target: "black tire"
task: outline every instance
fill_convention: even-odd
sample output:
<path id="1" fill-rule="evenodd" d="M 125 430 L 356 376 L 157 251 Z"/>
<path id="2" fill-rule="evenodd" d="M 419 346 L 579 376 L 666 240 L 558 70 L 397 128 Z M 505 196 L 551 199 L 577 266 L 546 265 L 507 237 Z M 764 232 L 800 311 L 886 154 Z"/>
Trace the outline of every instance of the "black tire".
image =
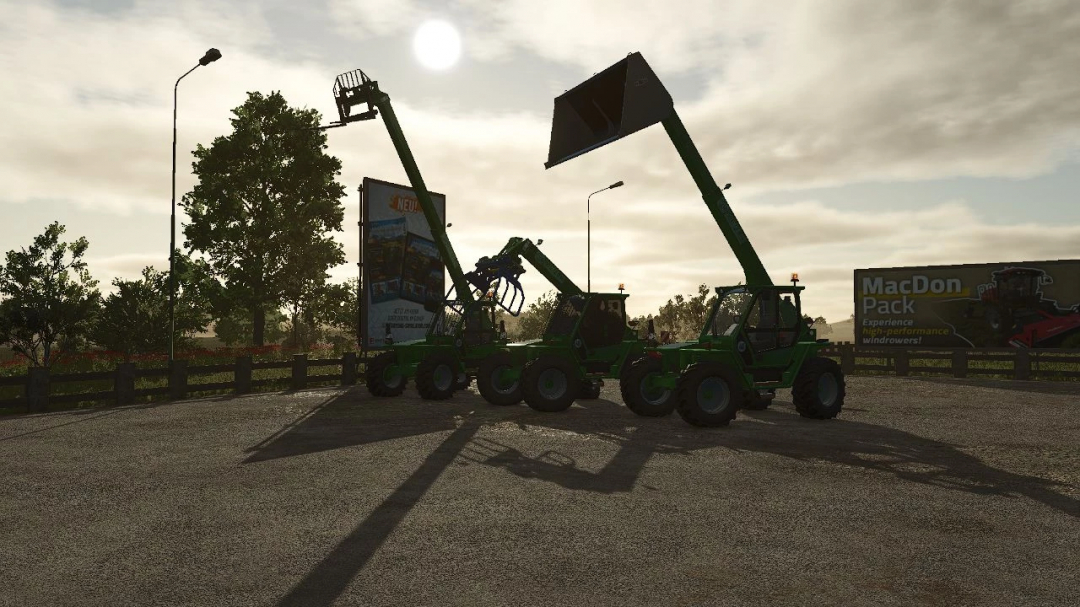
<path id="1" fill-rule="evenodd" d="M 766 410 L 775 397 L 775 390 L 763 391 L 765 392 L 754 390 L 747 393 L 746 397 L 743 404 L 742 409 L 747 410 Z"/>
<path id="2" fill-rule="evenodd" d="M 733 419 L 745 400 L 743 387 L 735 370 L 720 363 L 703 362 L 690 365 L 680 376 L 677 386 L 677 396 L 676 409 L 681 417 L 688 423 L 695 426 L 706 427 L 726 426 Z"/>
<path id="3" fill-rule="evenodd" d="M 603 384 L 603 380 L 599 379 L 587 379 L 582 380 L 577 399 L 582 400 L 591 400 L 598 399 L 600 396 Z"/>
<path id="4" fill-rule="evenodd" d="M 481 361 L 476 380 L 478 390 L 485 400 L 491 404 L 499 406 L 510 406 L 519 404 L 522 400 L 522 394 L 520 378 L 511 384 L 503 384 L 498 381 L 499 374 L 505 369 L 513 369 L 514 361 L 511 355 L 506 352 L 496 352 Z"/>
<path id="5" fill-rule="evenodd" d="M 577 377 L 577 369 L 570 361 L 554 356 L 543 356 L 526 364 L 521 375 L 521 388 L 523 397 L 528 406 L 538 411 L 547 412 L 559 412 L 568 409 L 578 396 L 580 382 Z"/>
<path id="6" fill-rule="evenodd" d="M 405 377 L 399 372 L 390 374 L 390 369 L 397 365 L 397 354 L 393 350 L 377 355 L 367 364 L 365 372 L 365 381 L 369 393 L 378 397 L 391 397 L 400 395 L 404 391 L 407 382 Z"/>
<path id="7" fill-rule="evenodd" d="M 836 417 L 841 410 L 846 393 L 845 381 L 839 364 L 832 359 L 820 357 L 815 357 L 807 360 L 799 371 L 792 388 L 792 393 L 794 405 L 801 416 L 816 419 L 831 419 Z"/>
<path id="8" fill-rule="evenodd" d="M 620 383 L 620 390 L 624 402 L 631 411 L 640 416 L 649 417 L 662 417 L 671 414 L 675 407 L 677 398 L 672 389 L 649 390 L 645 389 L 645 382 L 650 375 L 662 373 L 662 364 L 660 360 L 647 356 L 637 360 L 629 367 Z"/>
<path id="9" fill-rule="evenodd" d="M 426 356 L 417 366 L 415 380 L 417 390 L 422 398 L 429 400 L 444 400 L 453 396 L 458 377 L 458 363 L 453 356 L 442 353 L 437 353 Z"/>

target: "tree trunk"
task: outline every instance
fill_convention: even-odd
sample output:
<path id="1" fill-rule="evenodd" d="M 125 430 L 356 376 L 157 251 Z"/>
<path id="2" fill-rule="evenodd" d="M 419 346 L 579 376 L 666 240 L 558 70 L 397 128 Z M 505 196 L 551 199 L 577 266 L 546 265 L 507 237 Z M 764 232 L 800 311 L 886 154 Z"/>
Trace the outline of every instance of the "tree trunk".
<path id="1" fill-rule="evenodd" d="M 265 319 L 266 315 L 265 310 L 261 305 L 254 310 L 253 335 L 253 345 L 259 347 L 264 346 L 264 337 Z"/>

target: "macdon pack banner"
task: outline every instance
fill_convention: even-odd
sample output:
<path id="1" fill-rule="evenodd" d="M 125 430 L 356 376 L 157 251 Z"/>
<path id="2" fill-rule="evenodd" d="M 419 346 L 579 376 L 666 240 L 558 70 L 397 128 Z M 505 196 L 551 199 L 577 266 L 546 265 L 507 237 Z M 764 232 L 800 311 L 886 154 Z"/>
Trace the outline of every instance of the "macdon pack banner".
<path id="1" fill-rule="evenodd" d="M 855 269 L 855 337 L 857 346 L 971 348 L 995 347 L 1080 349 L 1080 260 L 1048 261 L 866 269 Z"/>
<path id="2" fill-rule="evenodd" d="M 363 289 L 360 314 L 361 340 L 366 347 L 382 348 L 388 331 L 394 342 L 425 338 L 429 325 L 445 294 L 445 271 L 428 224 L 413 189 L 400 185 L 364 177 L 362 194 L 362 226 Z M 430 192 L 431 198 L 444 225 L 446 217 L 445 195 Z"/>

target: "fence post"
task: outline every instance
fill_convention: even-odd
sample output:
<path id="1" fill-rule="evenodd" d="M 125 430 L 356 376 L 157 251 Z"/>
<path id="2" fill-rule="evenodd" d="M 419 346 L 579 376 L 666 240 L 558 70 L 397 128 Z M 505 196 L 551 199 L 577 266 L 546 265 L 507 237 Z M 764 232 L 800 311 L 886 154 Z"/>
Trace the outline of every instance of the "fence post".
<path id="1" fill-rule="evenodd" d="M 173 399 L 182 399 L 186 396 L 187 388 L 187 360 L 174 359 L 170 364 L 169 386 L 170 390 L 170 397 Z"/>
<path id="2" fill-rule="evenodd" d="M 50 386 L 48 369 L 44 367 L 29 367 L 28 372 L 26 390 L 27 408 L 28 412 L 43 412 L 48 410 L 48 399 Z"/>
<path id="3" fill-rule="evenodd" d="M 840 346 L 841 360 L 841 370 L 844 375 L 852 375 L 855 370 L 855 358 L 854 345 L 847 343 Z"/>
<path id="4" fill-rule="evenodd" d="M 115 374 L 114 387 L 117 405 L 128 405 L 134 403 L 135 377 L 135 363 L 131 362 L 124 362 L 118 364 Z"/>
<path id="5" fill-rule="evenodd" d="M 347 352 L 343 354 L 342 367 L 342 385 L 355 385 L 357 381 L 357 356 L 355 352 Z"/>
<path id="6" fill-rule="evenodd" d="M 909 372 L 909 352 L 906 350 L 901 350 L 896 353 L 895 360 L 895 371 L 897 376 L 907 376 Z"/>
<path id="7" fill-rule="evenodd" d="M 237 357 L 235 361 L 234 374 L 234 394 L 244 394 L 250 392 L 251 388 L 252 372 L 252 357 L 248 354 L 247 356 Z"/>
<path id="8" fill-rule="evenodd" d="M 968 352 L 965 350 L 954 350 L 952 356 L 953 377 L 962 378 L 966 377 L 968 368 Z"/>
<path id="9" fill-rule="evenodd" d="M 1014 379 L 1019 380 L 1027 380 L 1030 376 L 1031 366 L 1030 355 L 1027 349 L 1021 348 L 1016 350 L 1014 362 Z"/>
<path id="10" fill-rule="evenodd" d="M 307 353 L 293 354 L 292 377 L 291 386 L 293 390 L 298 390 L 306 388 L 307 372 Z"/>

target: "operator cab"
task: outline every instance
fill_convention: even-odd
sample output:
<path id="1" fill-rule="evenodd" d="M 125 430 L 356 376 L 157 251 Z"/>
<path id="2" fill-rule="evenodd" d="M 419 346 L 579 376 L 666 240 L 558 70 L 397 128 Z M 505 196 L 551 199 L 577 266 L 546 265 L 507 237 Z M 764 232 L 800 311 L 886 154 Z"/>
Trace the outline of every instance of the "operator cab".
<path id="1" fill-rule="evenodd" d="M 720 287 L 716 289 L 718 296 L 702 339 L 713 338 L 729 338 L 735 340 L 735 349 L 748 370 L 761 382 L 780 381 L 783 371 L 788 368 L 797 342 L 801 333 L 806 327 L 801 315 L 800 286 L 739 287 Z"/>

